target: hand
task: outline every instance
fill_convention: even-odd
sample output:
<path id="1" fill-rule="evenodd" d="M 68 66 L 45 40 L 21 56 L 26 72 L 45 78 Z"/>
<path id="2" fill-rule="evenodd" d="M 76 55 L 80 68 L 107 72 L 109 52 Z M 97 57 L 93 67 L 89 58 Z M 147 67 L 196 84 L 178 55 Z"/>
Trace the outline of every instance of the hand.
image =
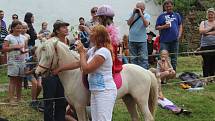
<path id="1" fill-rule="evenodd" d="M 162 96 L 158 96 L 158 97 L 160 100 L 164 100 L 164 97 Z"/>
<path id="2" fill-rule="evenodd" d="M 170 24 L 171 23 L 166 23 L 164 26 L 165 29 L 167 29 L 171 27 Z"/>
<path id="3" fill-rule="evenodd" d="M 160 91 L 159 90 L 158 98 L 162 100 L 164 100 L 165 97 L 164 96 L 162 92 Z"/>
<path id="4" fill-rule="evenodd" d="M 76 50 L 80 53 L 85 53 L 86 51 L 84 48 L 84 47 L 81 41 L 79 40 L 78 39 L 76 43 L 77 47 L 76 45 Z"/>
<path id="5" fill-rule="evenodd" d="M 28 53 L 30 51 L 27 49 L 24 48 L 20 49 L 21 53 Z"/>
<path id="6" fill-rule="evenodd" d="M 134 8 L 133 11 L 133 15 L 135 15 L 137 8 Z"/>
<path id="7" fill-rule="evenodd" d="M 143 11 L 139 8 L 134 8 L 133 13 L 134 15 L 136 13 L 141 14 L 142 12 Z"/>
<path id="8" fill-rule="evenodd" d="M 78 26 L 80 30 L 81 31 L 85 30 L 85 25 L 80 25 Z"/>
<path id="9" fill-rule="evenodd" d="M 176 72 L 171 68 L 169 69 L 168 69 L 170 74 L 174 74 Z"/>
<path id="10" fill-rule="evenodd" d="M 59 68 L 57 68 L 53 70 L 52 73 L 54 75 L 58 75 L 58 73 L 62 70 Z"/>
<path id="11" fill-rule="evenodd" d="M 144 16 L 144 12 L 139 8 L 136 9 L 140 11 L 138 12 L 140 15 L 141 16 L 145 17 Z"/>
<path id="12" fill-rule="evenodd" d="M 152 55 L 155 55 L 156 54 L 156 50 L 153 49 Z"/>
<path id="13" fill-rule="evenodd" d="M 22 45 L 16 44 L 18 45 L 14 45 L 13 48 L 15 50 L 20 50 L 25 47 L 23 46 L 25 45 Z"/>

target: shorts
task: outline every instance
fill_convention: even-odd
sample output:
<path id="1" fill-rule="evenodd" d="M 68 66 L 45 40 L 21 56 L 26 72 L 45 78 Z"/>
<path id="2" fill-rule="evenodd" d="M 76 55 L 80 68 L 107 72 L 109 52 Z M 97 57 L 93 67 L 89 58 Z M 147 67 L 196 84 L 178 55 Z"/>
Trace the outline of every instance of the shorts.
<path id="1" fill-rule="evenodd" d="M 41 77 L 37 77 L 37 78 L 32 74 L 30 75 L 25 76 L 26 80 L 28 81 L 37 80 L 37 81 L 41 80 Z"/>
<path id="2" fill-rule="evenodd" d="M 27 81 L 30 81 L 35 80 L 35 77 L 32 75 L 27 75 L 26 78 Z"/>
<path id="3" fill-rule="evenodd" d="M 21 63 L 14 63 L 16 64 L 8 65 L 8 76 L 11 77 L 9 76 L 14 77 L 18 77 L 16 76 L 21 77 L 25 77 L 24 68 L 25 70 L 25 64 Z"/>

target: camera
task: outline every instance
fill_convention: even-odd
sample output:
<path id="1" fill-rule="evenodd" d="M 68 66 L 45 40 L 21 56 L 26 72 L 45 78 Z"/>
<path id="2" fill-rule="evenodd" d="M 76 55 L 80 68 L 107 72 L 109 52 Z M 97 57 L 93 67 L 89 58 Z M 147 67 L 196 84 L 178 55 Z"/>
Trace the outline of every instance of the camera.
<path id="1" fill-rule="evenodd" d="M 73 44 L 75 43 L 71 44 L 70 43 L 70 48 L 68 49 L 72 50 L 75 50 L 77 46 L 77 44 Z"/>
<path id="2" fill-rule="evenodd" d="M 136 8 L 135 13 L 139 13 L 139 10 L 137 9 Z"/>

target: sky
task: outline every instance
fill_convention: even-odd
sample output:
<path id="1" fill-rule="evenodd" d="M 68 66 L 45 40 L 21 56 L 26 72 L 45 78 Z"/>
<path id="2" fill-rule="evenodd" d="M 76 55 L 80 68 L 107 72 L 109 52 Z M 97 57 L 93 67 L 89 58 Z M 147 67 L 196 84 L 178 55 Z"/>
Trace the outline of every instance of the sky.
<path id="1" fill-rule="evenodd" d="M 124 34 L 128 33 L 128 27 L 126 23 L 126 21 L 136 4 L 137 0 L 0 0 L 1 1 L 0 8 L 0 9 L 4 10 L 5 14 L 5 18 L 4 19 L 8 26 L 11 22 L 11 15 L 15 13 L 19 15 L 19 19 L 23 21 L 24 20 L 24 16 L 26 12 L 31 12 L 34 14 L 35 20 L 34 27 L 38 33 L 41 27 L 41 23 L 46 20 L 49 24 L 49 29 L 52 30 L 52 26 L 55 21 L 59 19 L 67 22 L 74 26 L 78 26 L 78 18 L 80 17 L 84 17 L 86 21 L 90 19 L 90 10 L 93 6 L 97 6 L 105 4 L 111 5 L 113 8 L 115 12 L 115 17 L 114 19 L 115 25 L 119 26 L 120 29 L 122 34 Z M 153 30 L 155 21 L 153 17 L 157 17 L 158 14 L 159 16 L 160 10 L 160 6 L 156 6 L 153 2 L 153 0 L 148 0 L 148 2 L 146 2 L 146 12 L 148 12 L 152 17 L 152 25 L 148 28 Z"/>

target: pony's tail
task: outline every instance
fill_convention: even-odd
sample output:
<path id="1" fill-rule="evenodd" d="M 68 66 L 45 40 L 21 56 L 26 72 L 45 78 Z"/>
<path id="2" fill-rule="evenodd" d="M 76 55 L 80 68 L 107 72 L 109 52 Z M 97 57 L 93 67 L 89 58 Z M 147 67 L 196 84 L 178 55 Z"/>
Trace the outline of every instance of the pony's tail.
<path id="1" fill-rule="evenodd" d="M 151 75 L 151 81 L 152 79 L 150 90 L 149 98 L 148 102 L 149 108 L 150 111 L 154 118 L 156 109 L 157 106 L 158 94 L 158 82 L 157 77 L 153 74 L 156 74 L 156 69 L 148 69 L 152 72 Z"/>

